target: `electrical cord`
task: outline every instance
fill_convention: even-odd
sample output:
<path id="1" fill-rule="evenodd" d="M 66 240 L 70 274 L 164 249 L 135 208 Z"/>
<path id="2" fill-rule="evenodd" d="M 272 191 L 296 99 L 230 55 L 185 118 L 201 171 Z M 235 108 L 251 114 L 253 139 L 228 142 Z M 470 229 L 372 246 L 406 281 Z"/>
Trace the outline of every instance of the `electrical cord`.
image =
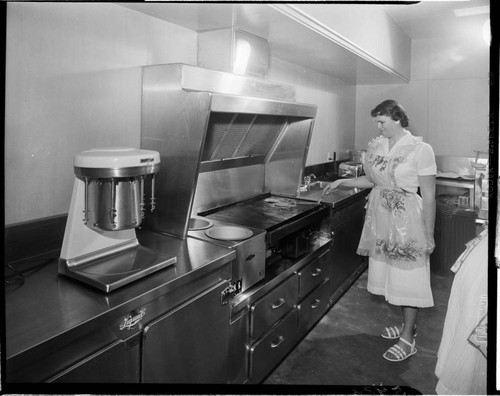
<path id="1" fill-rule="evenodd" d="M 6 276 L 5 283 L 7 285 L 16 285 L 20 287 L 25 283 L 26 277 L 39 270 L 49 263 L 58 258 L 50 257 L 45 258 L 41 258 L 22 260 L 17 262 L 17 264 L 23 264 L 31 262 L 43 261 L 42 262 L 32 267 L 22 270 L 14 268 L 13 264 L 9 263 L 8 262 L 7 266 L 13 273 L 12 275 Z M 8 279 L 14 277 L 14 279 Z"/>

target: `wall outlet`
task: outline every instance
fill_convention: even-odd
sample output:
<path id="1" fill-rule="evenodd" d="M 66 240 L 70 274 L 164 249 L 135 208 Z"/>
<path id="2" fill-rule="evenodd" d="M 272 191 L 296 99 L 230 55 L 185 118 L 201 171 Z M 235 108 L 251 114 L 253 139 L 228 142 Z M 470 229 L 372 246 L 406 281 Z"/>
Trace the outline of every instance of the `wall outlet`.
<path id="1" fill-rule="evenodd" d="M 333 152 L 328 152 L 327 155 L 327 161 L 333 161 Z"/>

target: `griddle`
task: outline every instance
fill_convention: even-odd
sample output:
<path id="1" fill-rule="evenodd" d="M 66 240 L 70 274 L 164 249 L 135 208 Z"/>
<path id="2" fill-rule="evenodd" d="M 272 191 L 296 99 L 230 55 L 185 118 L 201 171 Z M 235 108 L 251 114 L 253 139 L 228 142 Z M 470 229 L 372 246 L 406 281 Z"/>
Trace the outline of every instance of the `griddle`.
<path id="1" fill-rule="evenodd" d="M 199 215 L 212 219 L 225 222 L 259 229 L 267 231 L 266 240 L 268 246 L 272 245 L 284 236 L 288 235 L 319 219 L 324 218 L 327 214 L 328 209 L 324 205 L 309 201 L 269 194 L 253 198 L 249 200 L 243 201 L 206 212 Z"/>

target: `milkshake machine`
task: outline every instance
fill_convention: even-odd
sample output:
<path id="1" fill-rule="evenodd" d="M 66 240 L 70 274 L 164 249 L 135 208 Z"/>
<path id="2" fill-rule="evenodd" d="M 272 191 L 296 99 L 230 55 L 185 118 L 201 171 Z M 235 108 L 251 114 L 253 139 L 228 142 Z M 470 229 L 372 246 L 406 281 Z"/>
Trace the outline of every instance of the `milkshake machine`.
<path id="1" fill-rule="evenodd" d="M 161 254 L 141 245 L 136 236 L 135 228 L 139 227 L 148 209 L 151 213 L 155 210 L 154 181 L 160 166 L 160 155 L 157 151 L 128 148 L 101 148 L 84 151 L 76 155 L 74 161 L 75 180 L 59 263 L 59 273 L 81 281 L 106 292 L 111 291 L 175 263 L 177 257 Z M 144 196 L 147 188 L 150 192 L 149 200 Z"/>

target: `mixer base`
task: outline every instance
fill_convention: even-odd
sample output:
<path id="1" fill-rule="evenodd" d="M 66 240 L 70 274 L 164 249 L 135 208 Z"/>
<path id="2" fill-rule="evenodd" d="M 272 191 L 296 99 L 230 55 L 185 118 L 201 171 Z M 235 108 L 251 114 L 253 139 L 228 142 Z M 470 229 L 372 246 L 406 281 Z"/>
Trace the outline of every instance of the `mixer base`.
<path id="1" fill-rule="evenodd" d="M 66 261 L 61 259 L 59 266 L 59 272 L 69 277 L 76 279 L 101 290 L 105 292 L 109 292 L 142 278 L 150 274 L 174 264 L 177 262 L 177 258 L 163 255 L 141 245 L 137 245 L 129 249 L 116 253 L 75 266 L 68 266 Z"/>

